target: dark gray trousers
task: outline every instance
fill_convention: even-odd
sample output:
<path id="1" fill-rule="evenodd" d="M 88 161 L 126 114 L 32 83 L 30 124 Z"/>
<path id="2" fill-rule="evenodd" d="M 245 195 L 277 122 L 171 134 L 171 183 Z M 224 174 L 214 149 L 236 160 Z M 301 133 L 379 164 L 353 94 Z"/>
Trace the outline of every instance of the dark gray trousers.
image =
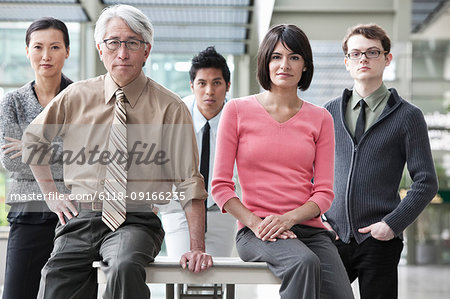
<path id="1" fill-rule="evenodd" d="M 84 299 L 97 298 L 97 273 L 92 267 L 92 261 L 101 260 L 105 264 L 102 268 L 108 280 L 103 298 L 112 299 L 139 299 L 150 298 L 150 292 L 145 282 L 145 266 L 152 262 L 160 250 L 164 235 L 159 218 L 153 212 L 137 213 L 127 213 L 127 219 L 123 225 L 113 233 L 102 221 L 100 212 L 81 211 L 78 216 L 70 220 L 65 225 L 57 224 L 54 248 L 50 258 L 42 270 L 38 299 Z"/>
<path id="2" fill-rule="evenodd" d="M 279 292 L 282 299 L 329 299 L 349 299 L 354 298 L 348 277 L 337 250 L 333 242 L 335 234 L 323 229 L 300 225 L 296 225 L 290 229 L 297 235 L 297 239 L 278 240 L 274 242 L 263 241 L 257 238 L 251 230 L 245 227 L 238 232 L 236 239 L 237 250 L 242 260 L 247 261 L 266 261 L 270 270 L 282 281 Z"/>

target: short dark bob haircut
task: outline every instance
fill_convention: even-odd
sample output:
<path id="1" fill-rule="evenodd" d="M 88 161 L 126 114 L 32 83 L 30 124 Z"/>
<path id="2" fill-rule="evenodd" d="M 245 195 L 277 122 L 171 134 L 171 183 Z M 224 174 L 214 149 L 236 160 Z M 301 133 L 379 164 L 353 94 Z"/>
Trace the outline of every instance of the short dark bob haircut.
<path id="1" fill-rule="evenodd" d="M 68 30 L 65 24 L 65 23 L 58 19 L 51 17 L 44 17 L 34 21 L 28 28 L 26 32 L 26 38 L 25 36 L 26 45 L 28 48 L 30 42 L 31 36 L 32 33 L 39 30 L 52 29 L 56 29 L 61 31 L 63 35 L 63 38 L 66 49 L 69 48 L 70 43 Z"/>
<path id="2" fill-rule="evenodd" d="M 262 87 L 266 90 L 270 90 L 272 82 L 271 82 L 270 77 L 269 64 L 271 60 L 271 56 L 277 43 L 280 41 L 285 47 L 290 49 L 295 53 L 301 55 L 304 60 L 306 69 L 302 74 L 301 78 L 297 85 L 300 90 L 307 90 L 312 80 L 314 69 L 312 51 L 309 41 L 305 33 L 295 25 L 289 24 L 274 25 L 268 32 L 264 38 L 259 48 L 257 56 L 257 78 Z"/>

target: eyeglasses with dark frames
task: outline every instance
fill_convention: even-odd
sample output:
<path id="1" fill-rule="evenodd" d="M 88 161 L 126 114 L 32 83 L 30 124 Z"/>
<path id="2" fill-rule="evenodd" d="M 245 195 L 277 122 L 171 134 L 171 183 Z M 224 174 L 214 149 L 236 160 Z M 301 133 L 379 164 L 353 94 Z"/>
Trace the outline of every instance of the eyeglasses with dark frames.
<path id="1" fill-rule="evenodd" d="M 109 50 L 114 51 L 118 50 L 121 46 L 122 43 L 124 43 L 127 49 L 128 49 L 132 51 L 136 51 L 140 48 L 142 44 L 148 44 L 148 43 L 142 40 L 133 39 L 126 41 L 122 41 L 118 39 L 104 39 L 103 42 Z"/>
<path id="2" fill-rule="evenodd" d="M 357 60 L 361 59 L 362 55 L 364 55 L 369 59 L 374 58 L 378 58 L 382 52 L 384 54 L 388 53 L 388 51 L 374 50 L 369 50 L 364 52 L 358 51 L 353 51 L 347 54 L 346 56 L 351 60 Z"/>

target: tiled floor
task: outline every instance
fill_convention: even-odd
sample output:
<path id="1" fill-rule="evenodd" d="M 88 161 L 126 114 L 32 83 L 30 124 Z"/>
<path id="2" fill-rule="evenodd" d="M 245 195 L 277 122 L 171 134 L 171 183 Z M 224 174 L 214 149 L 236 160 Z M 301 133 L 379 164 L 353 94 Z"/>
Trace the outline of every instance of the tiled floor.
<path id="1" fill-rule="evenodd" d="M 401 265 L 399 268 L 399 295 L 398 299 L 439 299 L 450 298 L 450 265 L 444 266 L 440 266 L 436 265 L 432 266 L 411 266 Z M 256 299 L 274 299 L 279 298 L 277 290 L 278 288 L 274 286 L 236 286 L 236 298 L 241 299 L 253 298 Z M 360 299 L 357 282 L 352 285 L 356 299 Z"/>
<path id="2" fill-rule="evenodd" d="M 450 266 L 434 266 L 399 266 L 399 299 L 439 299 L 450 298 Z"/>

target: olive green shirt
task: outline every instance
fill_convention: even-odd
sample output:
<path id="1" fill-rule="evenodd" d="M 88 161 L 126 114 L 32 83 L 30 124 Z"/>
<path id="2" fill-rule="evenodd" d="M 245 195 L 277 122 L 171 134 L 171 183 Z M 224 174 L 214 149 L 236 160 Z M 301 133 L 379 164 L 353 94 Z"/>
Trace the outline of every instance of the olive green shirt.
<path id="1" fill-rule="evenodd" d="M 375 91 L 364 99 L 366 103 L 365 111 L 366 113 L 365 131 L 372 126 L 381 114 L 386 105 L 389 98 L 391 94 L 383 82 L 382 85 Z M 346 109 L 345 116 L 346 123 L 353 137 L 354 136 L 356 125 L 357 119 L 359 115 L 360 111 L 359 101 L 364 98 L 360 96 L 354 88 L 352 94 L 350 98 Z"/>

